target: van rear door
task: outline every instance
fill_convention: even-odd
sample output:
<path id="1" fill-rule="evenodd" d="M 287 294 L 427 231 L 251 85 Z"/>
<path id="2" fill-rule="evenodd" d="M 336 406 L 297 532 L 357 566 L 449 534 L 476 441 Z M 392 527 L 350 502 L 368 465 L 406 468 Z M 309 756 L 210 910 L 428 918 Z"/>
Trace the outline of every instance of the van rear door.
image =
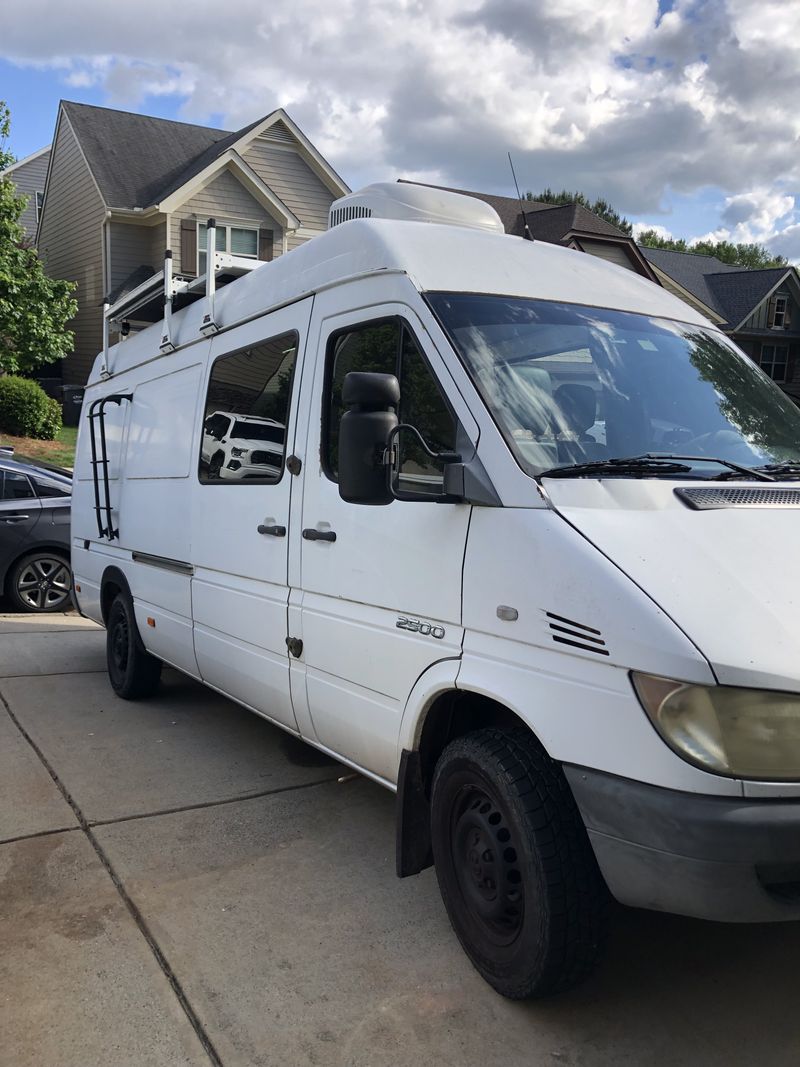
<path id="1" fill-rule="evenodd" d="M 294 372 L 305 345 L 312 302 L 311 298 L 214 338 L 198 418 L 200 427 L 192 522 L 192 602 L 195 654 L 202 679 L 262 714 L 291 729 L 297 729 L 290 697 L 287 637 L 289 509 L 292 478 L 285 466 L 294 439 L 299 375 Z"/>

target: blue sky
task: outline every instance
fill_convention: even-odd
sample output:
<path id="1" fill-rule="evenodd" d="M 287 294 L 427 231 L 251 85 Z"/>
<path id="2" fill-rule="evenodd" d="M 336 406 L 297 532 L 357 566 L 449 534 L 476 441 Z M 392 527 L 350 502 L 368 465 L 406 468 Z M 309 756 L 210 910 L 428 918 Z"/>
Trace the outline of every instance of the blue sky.
<path id="1" fill-rule="evenodd" d="M 220 20 L 218 5 L 206 0 L 172 9 L 165 24 L 161 0 L 139 0 L 135 8 L 91 0 L 67 7 L 48 0 L 26 0 L 24 20 L 10 4 L 0 9 L 0 95 L 12 108 L 11 150 L 20 158 L 50 141 L 60 97 L 232 129 L 283 105 L 351 186 L 402 176 L 509 195 L 514 192 L 506 160 L 511 150 L 522 188 L 564 187 L 606 198 L 632 221 L 659 226 L 674 236 L 758 241 L 800 262 L 800 4 L 776 0 L 586 0 L 401 0 L 342 0 L 334 9 L 324 0 L 237 0 Z"/>

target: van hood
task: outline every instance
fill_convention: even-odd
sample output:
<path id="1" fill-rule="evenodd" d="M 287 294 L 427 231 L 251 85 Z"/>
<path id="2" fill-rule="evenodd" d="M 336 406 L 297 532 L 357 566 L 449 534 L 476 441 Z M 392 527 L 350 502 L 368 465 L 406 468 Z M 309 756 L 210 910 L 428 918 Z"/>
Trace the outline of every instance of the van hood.
<path id="1" fill-rule="evenodd" d="M 694 511 L 676 495 L 676 488 L 753 489 L 755 484 L 687 482 L 609 478 L 571 480 L 545 479 L 543 483 L 553 508 L 659 604 L 707 659 L 721 684 L 800 692 L 800 507 L 726 506 Z"/>

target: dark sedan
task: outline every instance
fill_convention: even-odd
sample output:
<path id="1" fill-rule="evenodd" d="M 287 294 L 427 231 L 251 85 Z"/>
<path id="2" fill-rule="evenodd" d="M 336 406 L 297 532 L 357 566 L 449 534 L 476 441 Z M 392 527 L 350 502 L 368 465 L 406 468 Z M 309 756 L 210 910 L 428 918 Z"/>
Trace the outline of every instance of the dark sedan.
<path id="1" fill-rule="evenodd" d="M 67 610 L 71 605 L 70 538 L 71 475 L 67 471 L 18 461 L 0 450 L 0 590 L 13 610 L 31 612 L 51 612 Z"/>

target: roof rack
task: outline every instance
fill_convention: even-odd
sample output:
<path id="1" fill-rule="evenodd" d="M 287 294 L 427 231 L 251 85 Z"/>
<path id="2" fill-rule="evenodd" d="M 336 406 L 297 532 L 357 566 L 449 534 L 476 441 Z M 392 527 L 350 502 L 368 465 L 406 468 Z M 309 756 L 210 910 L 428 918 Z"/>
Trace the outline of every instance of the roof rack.
<path id="1" fill-rule="evenodd" d="M 172 316 L 176 312 L 200 299 L 205 299 L 208 305 L 200 326 L 201 332 L 209 337 L 220 330 L 214 314 L 215 293 L 216 289 L 261 266 L 263 261 L 216 251 L 207 253 L 207 272 L 197 277 L 188 277 L 173 273 L 172 250 L 166 249 L 163 270 L 153 275 L 111 304 L 108 297 L 103 302 L 103 358 L 101 372 L 102 377 L 110 377 L 114 370 L 110 365 L 110 334 L 113 329 L 124 337 L 129 334 L 131 321 L 153 323 L 163 320 L 163 330 L 159 348 L 163 355 L 176 349 L 172 329 Z M 206 249 L 216 249 L 216 220 L 209 217 L 206 232 Z"/>

